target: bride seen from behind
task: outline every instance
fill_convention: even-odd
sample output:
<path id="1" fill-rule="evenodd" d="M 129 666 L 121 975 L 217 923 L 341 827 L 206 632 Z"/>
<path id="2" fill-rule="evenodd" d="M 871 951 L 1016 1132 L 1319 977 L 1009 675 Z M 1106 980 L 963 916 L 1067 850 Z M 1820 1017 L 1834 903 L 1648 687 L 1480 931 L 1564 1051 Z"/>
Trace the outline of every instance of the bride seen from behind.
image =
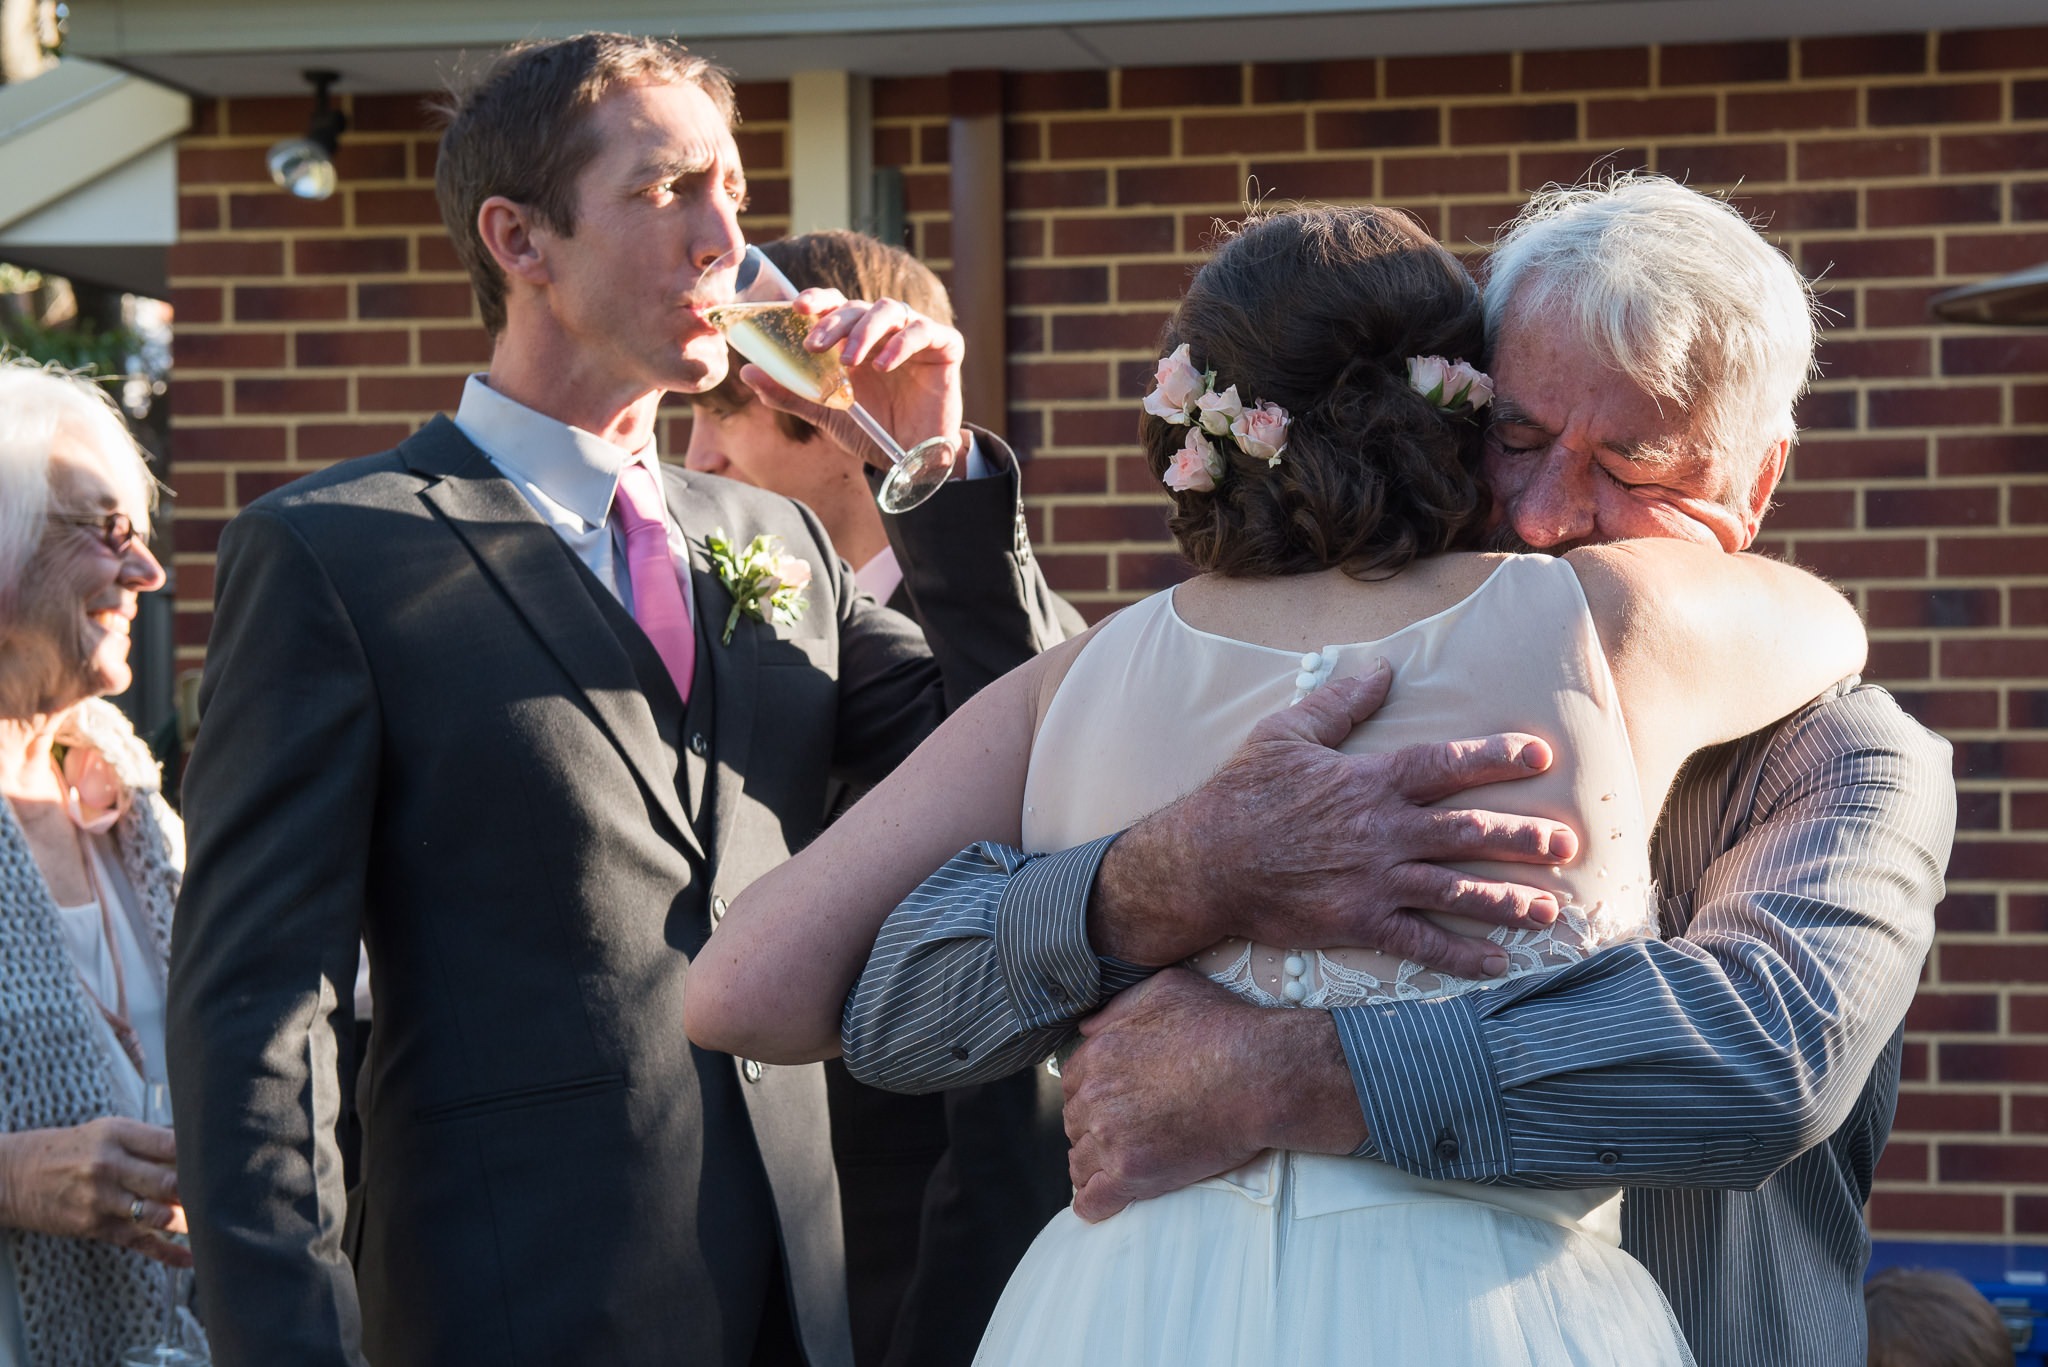
<path id="1" fill-rule="evenodd" d="M 1396 211 L 1312 208 L 1253 221 L 1200 271 L 1171 322 L 1142 434 L 1150 466 L 1173 493 L 1173 534 L 1200 574 L 1015 671 L 964 708 L 851 814 L 741 897 L 693 967 L 686 1023 L 698 1043 L 777 1063 L 836 1053 L 839 1010 L 884 917 L 933 870 L 977 839 L 1056 851 L 1120 830 L 1203 783 L 1255 729 L 1328 713 L 1317 700 L 1281 722 L 1264 719 L 1341 679 L 1392 671 L 1388 702 L 1339 748 L 1358 753 L 1503 730 L 1524 733 L 1556 753 L 1545 774 L 1458 795 L 1456 802 L 1557 819 L 1581 834 L 1580 854 L 1559 867 L 1464 865 L 1462 875 L 1528 884 L 1541 928 L 1492 932 L 1512 974 L 1536 972 L 1657 931 L 1646 857 L 1654 817 L 1684 757 L 1786 715 L 1862 664 L 1864 640 L 1853 610 L 1819 579 L 1763 558 L 1659 539 L 1580 549 L 1560 558 L 1479 553 L 1488 504 L 1476 474 L 1484 381 L 1442 383 L 1427 358 L 1477 362 L 1484 340 L 1478 291 L 1457 261 Z M 1424 1363 L 1637 1364 L 1691 1361 L 1656 1285 L 1619 1247 L 1619 1189 L 1540 1191 L 1418 1179 L 1378 1160 L 1271 1151 L 1240 1168 L 1088 1226 L 1067 1210 L 1043 1232 L 1006 1292 L 976 1362 L 1087 1364 L 1394 1361 Z M 1359 946 L 1223 942 L 1190 963 L 1244 997 L 1275 1009 L 1344 1006 L 1485 989 L 1487 981 L 1449 977 Z"/>

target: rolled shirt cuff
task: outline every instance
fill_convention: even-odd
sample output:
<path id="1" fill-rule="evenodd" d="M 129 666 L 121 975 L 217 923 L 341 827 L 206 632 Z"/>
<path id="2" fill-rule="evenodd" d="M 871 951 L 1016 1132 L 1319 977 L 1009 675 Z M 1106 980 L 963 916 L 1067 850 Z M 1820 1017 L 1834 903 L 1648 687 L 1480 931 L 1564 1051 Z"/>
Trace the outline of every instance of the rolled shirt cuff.
<path id="1" fill-rule="evenodd" d="M 1134 964 L 1111 956 L 1097 955 L 1100 986 L 1100 999 L 1107 1000 L 1158 972 L 1157 968 Z"/>
<path id="2" fill-rule="evenodd" d="M 995 927 L 996 951 L 1013 1010 L 1024 1029 L 1037 1029 L 1072 1021 L 1092 1010 L 1106 996 L 1105 962 L 1094 951 L 1087 937 L 1087 906 L 1102 859 L 1120 831 L 1072 849 L 1032 858 L 1014 873 L 998 905 Z"/>
<path id="3" fill-rule="evenodd" d="M 1500 1090 L 1470 999 L 1456 996 L 1336 1009 L 1332 1012 L 1371 1139 L 1356 1155 L 1379 1158 L 1413 1174 L 1432 1179 L 1488 1180 L 1510 1173 L 1511 1145 Z"/>

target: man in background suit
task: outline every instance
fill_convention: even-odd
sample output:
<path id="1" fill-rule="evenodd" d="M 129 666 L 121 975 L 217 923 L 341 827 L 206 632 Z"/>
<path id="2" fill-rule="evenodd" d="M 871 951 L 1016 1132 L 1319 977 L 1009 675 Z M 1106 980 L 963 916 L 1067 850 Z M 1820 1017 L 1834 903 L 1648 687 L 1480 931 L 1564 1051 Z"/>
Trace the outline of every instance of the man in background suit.
<path id="1" fill-rule="evenodd" d="M 471 378 L 455 420 L 437 419 L 394 450 L 339 465 L 255 502 L 224 533 L 202 705 L 235 721 L 203 731 L 186 782 L 191 857 L 177 922 L 168 1027 L 185 1188 L 215 1359 L 224 1364 L 796 1364 L 850 1364 L 841 1240 L 820 1070 L 763 1066 L 691 1048 L 680 1029 L 688 966 L 734 893 L 816 832 L 830 776 L 872 782 L 986 679 L 1055 638 L 1041 580 L 1016 534 L 1016 470 L 1001 443 L 960 428 L 957 333 L 894 306 L 848 308 L 820 325 L 845 347 L 861 400 L 907 441 L 944 435 L 997 474 L 952 485 L 893 527 L 915 589 L 929 581 L 928 634 L 859 593 L 814 517 L 786 499 L 658 463 L 652 434 L 660 396 L 716 384 L 727 365 L 702 272 L 737 246 L 744 193 L 727 78 L 673 42 L 600 34 L 511 50 L 453 110 L 436 186 L 496 344 L 489 375 Z M 358 1205 L 346 1213 L 334 1135 L 337 1039 L 348 1037 L 359 935 L 372 960 L 378 1015 L 358 1093 L 366 1135 Z M 707 553 L 713 535 L 740 545 L 771 534 L 809 568 L 800 614 L 741 611 Z"/>
<path id="2" fill-rule="evenodd" d="M 970 1361 L 1009 1276 L 1037 1233 L 1071 1199 L 1059 1083 L 1042 1069 L 926 1095 L 901 1095 L 857 1083 L 837 1058 L 824 1062 L 848 1261 L 848 1291 L 857 1367 L 950 1367 Z M 794 412 L 770 408 L 736 375 L 691 398 L 693 417 L 686 462 L 690 469 L 731 477 L 797 500 L 815 511 L 865 593 L 920 622 L 911 584 L 888 538 L 862 462 Z M 952 305 L 938 276 L 908 252 L 859 233 L 825 230 L 767 243 L 761 249 L 798 289 L 834 289 L 851 299 L 897 299 L 924 317 L 951 323 Z M 1065 638 L 1081 634 L 1086 622 L 1064 599 L 1052 599 Z M 862 790 L 841 784 L 828 799 L 833 818 L 852 804 Z"/>

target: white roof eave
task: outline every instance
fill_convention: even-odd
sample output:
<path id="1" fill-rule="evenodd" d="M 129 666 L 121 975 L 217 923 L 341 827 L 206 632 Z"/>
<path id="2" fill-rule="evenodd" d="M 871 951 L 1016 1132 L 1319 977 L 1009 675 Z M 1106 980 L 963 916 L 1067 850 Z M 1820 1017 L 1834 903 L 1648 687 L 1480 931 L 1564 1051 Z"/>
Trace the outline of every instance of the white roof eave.
<path id="1" fill-rule="evenodd" d="M 67 50 L 115 62 L 197 93 L 238 96 L 304 93 L 306 67 L 335 68 L 345 93 L 433 90 L 510 40 L 555 38 L 590 29 L 675 35 L 751 80 L 782 79 L 797 71 L 842 69 L 870 75 L 904 76 L 995 66 L 1019 70 L 1282 61 L 1791 37 L 2038 23 L 2041 0 L 1944 0 L 1937 20 L 1922 0 L 1499 0 L 1011 0 L 591 0 L 333 0 L 319 5 L 261 0 L 95 0 L 72 6 Z"/>
<path id="2" fill-rule="evenodd" d="M 31 216 L 185 131 L 191 124 L 191 101 L 186 95 L 134 74 L 82 58 L 67 58 L 33 80 L 0 87 L 0 230 Z"/>

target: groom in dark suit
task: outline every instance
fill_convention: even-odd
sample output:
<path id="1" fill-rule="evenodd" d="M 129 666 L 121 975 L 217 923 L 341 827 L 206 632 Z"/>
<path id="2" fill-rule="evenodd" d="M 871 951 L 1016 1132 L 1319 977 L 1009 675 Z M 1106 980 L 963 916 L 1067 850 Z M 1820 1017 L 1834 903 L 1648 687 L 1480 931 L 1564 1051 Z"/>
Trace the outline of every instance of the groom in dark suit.
<path id="1" fill-rule="evenodd" d="M 1015 465 L 996 439 L 960 428 L 958 334 L 890 305 L 836 315 L 862 402 L 907 442 L 942 434 L 989 477 L 956 482 L 889 529 L 925 610 L 925 632 L 860 595 L 813 516 L 787 499 L 658 463 L 652 433 L 662 393 L 699 391 L 723 377 L 726 345 L 705 320 L 699 274 L 736 245 L 745 189 L 726 78 L 670 41 L 591 35 L 510 52 L 454 110 L 436 173 L 442 208 L 496 341 L 490 374 L 471 378 L 455 420 L 437 419 L 394 450 L 342 464 L 255 502 L 224 532 L 202 704 L 208 722 L 185 781 L 191 856 L 176 926 L 168 1025 L 184 1184 L 215 1360 L 228 1365 L 850 1364 L 841 1241 L 820 1071 L 763 1066 L 691 1047 L 680 1029 L 688 966 L 733 893 L 815 834 L 831 777 L 873 782 L 988 678 L 1059 636 L 1018 523 Z M 366 1130 L 359 1201 L 346 1210 L 335 1140 L 338 1042 L 350 1039 L 357 938 L 368 945 L 378 1016 L 358 1093 Z M 801 615 L 759 604 L 714 567 L 709 538 L 739 546 L 773 534 L 810 574 L 784 563 Z"/>

